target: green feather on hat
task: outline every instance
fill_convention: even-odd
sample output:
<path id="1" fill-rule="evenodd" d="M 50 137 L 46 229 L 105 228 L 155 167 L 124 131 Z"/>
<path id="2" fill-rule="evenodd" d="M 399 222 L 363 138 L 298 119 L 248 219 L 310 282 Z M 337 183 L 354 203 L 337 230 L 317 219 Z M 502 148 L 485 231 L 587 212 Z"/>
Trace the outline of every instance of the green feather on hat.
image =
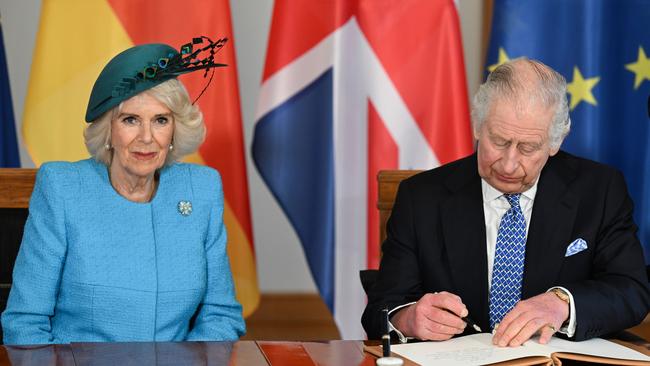
<path id="1" fill-rule="evenodd" d="M 214 55 L 227 41 L 226 37 L 213 42 L 208 37 L 199 37 L 182 46 L 180 52 L 167 44 L 147 44 L 135 46 L 123 51 L 111 59 L 101 72 L 92 89 L 85 117 L 86 122 L 92 122 L 108 111 L 117 106 L 123 101 L 179 75 L 202 69 L 206 70 L 204 78 L 210 69 L 227 65 L 214 63 Z M 202 43 L 205 39 L 209 42 L 207 46 L 194 50 L 194 45 Z M 205 51 L 209 52 L 207 56 L 201 60 L 198 56 Z"/>

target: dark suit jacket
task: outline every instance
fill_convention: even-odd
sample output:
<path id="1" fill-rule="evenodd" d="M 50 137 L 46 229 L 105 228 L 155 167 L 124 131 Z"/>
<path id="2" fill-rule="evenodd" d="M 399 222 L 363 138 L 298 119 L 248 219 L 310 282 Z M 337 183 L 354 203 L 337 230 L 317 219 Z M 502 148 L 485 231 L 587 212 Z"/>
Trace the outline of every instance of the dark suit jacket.
<path id="1" fill-rule="evenodd" d="M 522 294 L 523 300 L 542 293 L 554 286 L 564 286 L 574 297 L 577 319 L 577 328 L 573 339 L 582 340 L 621 330 L 639 323 L 647 314 L 650 307 L 650 293 L 642 249 L 636 234 L 637 229 L 632 217 L 633 206 L 622 175 L 613 168 L 561 152 L 550 158 L 541 173 L 527 239 Z M 470 316 L 484 330 L 489 329 L 486 236 L 481 184 L 475 154 L 441 167 L 418 174 L 401 183 L 387 228 L 387 238 L 382 247 L 383 254 L 378 281 L 368 294 L 368 304 L 363 315 L 362 322 L 370 340 L 381 337 L 381 310 L 417 300 L 426 293 L 446 291 L 459 295 L 468 308 Z M 566 247 L 578 237 L 587 241 L 588 249 L 565 258 Z"/>

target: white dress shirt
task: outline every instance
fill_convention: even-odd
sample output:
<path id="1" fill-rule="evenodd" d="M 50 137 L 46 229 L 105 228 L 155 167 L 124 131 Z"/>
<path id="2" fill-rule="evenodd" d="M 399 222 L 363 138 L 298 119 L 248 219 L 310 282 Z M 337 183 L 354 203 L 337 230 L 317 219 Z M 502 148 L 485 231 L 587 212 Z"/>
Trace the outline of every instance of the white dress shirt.
<path id="1" fill-rule="evenodd" d="M 491 283 L 498 231 L 502 217 L 511 207 L 504 194 L 488 184 L 483 178 L 481 180 L 486 233 L 487 264 L 488 272 L 488 288 L 490 288 Z M 537 190 L 537 181 L 531 188 L 521 194 L 520 199 L 520 206 L 524 215 L 526 223 L 526 238 L 529 231 L 529 227 L 532 215 L 533 205 Z M 566 327 L 563 327 L 558 331 L 568 336 L 572 337 L 575 332 L 576 325 L 575 308 L 573 296 L 567 289 L 557 286 L 546 291 L 556 288 L 562 289 L 570 296 L 570 311 L 569 322 Z M 411 337 L 406 337 L 389 322 L 390 329 L 396 331 L 401 342 L 404 343 Z M 415 302 L 398 306 L 391 310 L 389 315 L 397 310 L 415 303 Z"/>

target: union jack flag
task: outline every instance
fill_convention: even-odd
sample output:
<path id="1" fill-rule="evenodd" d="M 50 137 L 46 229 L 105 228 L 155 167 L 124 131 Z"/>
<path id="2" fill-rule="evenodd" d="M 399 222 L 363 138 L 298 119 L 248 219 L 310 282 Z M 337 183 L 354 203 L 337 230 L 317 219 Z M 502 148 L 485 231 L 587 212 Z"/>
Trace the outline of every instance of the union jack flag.
<path id="1" fill-rule="evenodd" d="M 470 128 L 466 82 L 457 12 L 453 0 L 342 0 L 320 1 L 277 0 L 275 4 L 259 101 L 253 146 L 253 155 L 257 168 L 284 210 L 301 241 L 312 274 L 322 297 L 332 312 L 344 339 L 359 339 L 365 337 L 359 321 L 366 299 L 358 278 L 358 270 L 378 267 L 379 251 L 376 173 L 381 169 L 428 169 L 469 154 L 473 151 Z"/>

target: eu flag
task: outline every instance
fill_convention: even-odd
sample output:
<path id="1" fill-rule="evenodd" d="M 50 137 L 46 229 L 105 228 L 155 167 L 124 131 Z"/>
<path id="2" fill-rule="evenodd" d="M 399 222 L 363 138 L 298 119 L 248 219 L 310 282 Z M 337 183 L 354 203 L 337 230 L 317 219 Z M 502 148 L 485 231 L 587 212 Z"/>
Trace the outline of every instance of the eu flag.
<path id="1" fill-rule="evenodd" d="M 0 27 L 0 167 L 20 167 L 20 162 L 16 137 L 15 123 L 8 74 L 1 25 Z"/>
<path id="2" fill-rule="evenodd" d="M 647 112 L 647 102 L 650 91 L 650 2 L 646 0 L 623 0 L 619 1 L 597 0 L 497 0 L 494 4 L 491 37 L 487 60 L 488 71 L 509 59 L 524 56 L 541 61 L 558 71 L 567 79 L 571 121 L 571 132 L 562 145 L 563 150 L 616 167 L 625 175 L 631 195 L 635 203 L 635 220 L 639 226 L 639 237 L 644 246 L 646 263 L 650 263 L 650 125 Z"/>

